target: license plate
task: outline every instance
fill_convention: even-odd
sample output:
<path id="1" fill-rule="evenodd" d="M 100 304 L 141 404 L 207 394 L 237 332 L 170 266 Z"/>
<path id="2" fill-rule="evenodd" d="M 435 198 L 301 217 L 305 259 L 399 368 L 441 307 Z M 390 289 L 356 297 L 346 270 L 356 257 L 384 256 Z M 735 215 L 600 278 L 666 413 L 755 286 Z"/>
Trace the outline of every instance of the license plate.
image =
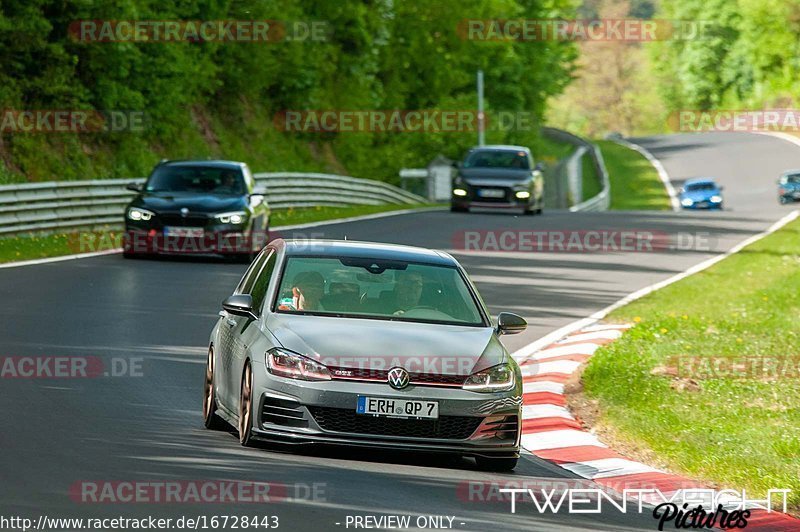
<path id="1" fill-rule="evenodd" d="M 408 418 L 438 419 L 438 402 L 432 401 L 397 399 L 382 398 L 363 396 L 358 396 L 356 413 L 359 414 Z"/>
<path id="2" fill-rule="evenodd" d="M 696 204 L 699 207 L 706 207 L 708 206 L 708 202 L 700 202 Z"/>
<path id="3" fill-rule="evenodd" d="M 479 197 L 492 198 L 501 198 L 505 197 L 505 193 L 503 190 L 495 189 L 479 189 L 477 192 Z"/>
<path id="4" fill-rule="evenodd" d="M 168 226 L 164 228 L 164 232 L 165 236 L 186 237 L 200 238 L 204 237 L 204 228 L 188 227 L 182 227 Z"/>

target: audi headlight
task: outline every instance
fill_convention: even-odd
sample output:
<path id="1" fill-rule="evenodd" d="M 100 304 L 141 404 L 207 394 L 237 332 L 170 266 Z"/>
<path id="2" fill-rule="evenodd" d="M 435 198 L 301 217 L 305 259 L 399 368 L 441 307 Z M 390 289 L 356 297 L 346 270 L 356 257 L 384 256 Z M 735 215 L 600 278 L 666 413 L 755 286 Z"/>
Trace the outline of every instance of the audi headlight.
<path id="1" fill-rule="evenodd" d="M 245 212 L 233 212 L 229 213 L 224 213 L 215 215 L 214 217 L 224 224 L 232 224 L 237 225 L 243 223 L 245 216 Z"/>
<path id="2" fill-rule="evenodd" d="M 453 195 L 463 197 L 467 195 L 467 191 L 462 188 L 456 188 L 452 190 L 453 194 Z"/>
<path id="3" fill-rule="evenodd" d="M 507 364 L 501 364 L 470 375 L 463 384 L 463 389 L 471 391 L 488 393 L 489 392 L 507 391 L 513 388 L 515 384 L 515 380 L 513 368 Z"/>
<path id="4" fill-rule="evenodd" d="M 528 191 L 517 191 L 515 194 L 516 198 L 521 199 L 526 199 L 530 197 L 530 192 Z"/>
<path id="5" fill-rule="evenodd" d="M 135 207 L 130 207 L 126 216 L 130 219 L 136 221 L 149 221 L 156 214 L 148 210 Z"/>
<path id="6" fill-rule="evenodd" d="M 331 376 L 327 367 L 309 358 L 285 349 L 277 348 L 272 348 L 266 354 L 266 361 L 268 370 L 273 374 L 278 376 L 301 380 L 312 381 L 320 381 L 331 380 Z"/>
<path id="7" fill-rule="evenodd" d="M 686 207 L 691 206 L 694 204 L 693 200 L 689 198 L 685 198 L 681 200 L 681 204 Z"/>

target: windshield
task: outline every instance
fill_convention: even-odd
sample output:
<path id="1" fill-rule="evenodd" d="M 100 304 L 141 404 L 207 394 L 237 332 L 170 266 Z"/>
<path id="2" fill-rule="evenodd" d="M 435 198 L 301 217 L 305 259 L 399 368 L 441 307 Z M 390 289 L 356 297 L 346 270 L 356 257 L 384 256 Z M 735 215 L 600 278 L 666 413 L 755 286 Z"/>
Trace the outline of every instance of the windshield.
<path id="1" fill-rule="evenodd" d="M 713 191 L 717 189 L 716 185 L 712 183 L 700 183 L 696 184 L 688 185 L 684 188 L 688 191 Z"/>
<path id="2" fill-rule="evenodd" d="M 783 181 L 784 184 L 800 184 L 800 174 L 792 174 L 784 176 Z"/>
<path id="3" fill-rule="evenodd" d="M 521 169 L 531 169 L 526 152 L 521 151 L 501 150 L 478 150 L 470 153 L 467 157 L 463 165 L 464 168 L 498 168 Z"/>
<path id="4" fill-rule="evenodd" d="M 240 169 L 229 168 L 198 166 L 177 166 L 167 165 L 158 167 L 148 180 L 145 190 L 149 192 L 193 192 L 224 195 L 241 195 L 245 193 L 245 183 Z"/>
<path id="5" fill-rule="evenodd" d="M 286 263 L 274 309 L 278 312 L 376 318 L 393 320 L 481 326 L 485 324 L 474 297 L 458 269 L 452 267 L 370 259 L 321 257 L 290 257 Z"/>

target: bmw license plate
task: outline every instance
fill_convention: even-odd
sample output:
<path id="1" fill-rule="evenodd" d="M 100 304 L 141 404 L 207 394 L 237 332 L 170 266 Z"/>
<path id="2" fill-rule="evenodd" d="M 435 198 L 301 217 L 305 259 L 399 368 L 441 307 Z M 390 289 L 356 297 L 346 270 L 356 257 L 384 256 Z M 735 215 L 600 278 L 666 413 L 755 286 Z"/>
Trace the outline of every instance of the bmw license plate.
<path id="1" fill-rule="evenodd" d="M 386 416 L 408 418 L 438 419 L 438 402 L 432 401 L 397 399 L 382 398 L 362 396 L 358 396 L 356 413 L 379 416 Z"/>
<path id="2" fill-rule="evenodd" d="M 164 235 L 166 236 L 183 237 L 200 238 L 204 237 L 204 229 L 195 227 L 188 227 L 166 226 L 164 229 Z"/>
<path id="3" fill-rule="evenodd" d="M 490 198 L 501 198 L 505 197 L 505 191 L 498 189 L 478 189 L 477 193 L 479 197 Z"/>

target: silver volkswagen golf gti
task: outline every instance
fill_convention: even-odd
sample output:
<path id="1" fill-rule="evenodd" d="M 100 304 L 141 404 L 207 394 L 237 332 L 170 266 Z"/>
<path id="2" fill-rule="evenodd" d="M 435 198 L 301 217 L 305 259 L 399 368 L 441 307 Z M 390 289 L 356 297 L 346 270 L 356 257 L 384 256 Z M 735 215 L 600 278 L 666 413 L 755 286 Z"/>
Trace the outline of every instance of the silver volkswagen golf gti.
<path id="1" fill-rule="evenodd" d="M 514 468 L 519 456 L 522 386 L 521 371 L 497 337 L 523 331 L 527 325 L 521 317 L 508 313 L 499 313 L 496 326 L 462 267 L 447 253 L 412 247 L 347 241 L 278 241 L 271 242 L 252 263 L 233 294 L 223 302 L 220 317 L 211 334 L 204 387 L 204 421 L 207 428 L 237 427 L 243 446 L 258 440 L 300 444 L 314 443 L 455 453 L 474 457 L 480 468 L 504 472 Z"/>

